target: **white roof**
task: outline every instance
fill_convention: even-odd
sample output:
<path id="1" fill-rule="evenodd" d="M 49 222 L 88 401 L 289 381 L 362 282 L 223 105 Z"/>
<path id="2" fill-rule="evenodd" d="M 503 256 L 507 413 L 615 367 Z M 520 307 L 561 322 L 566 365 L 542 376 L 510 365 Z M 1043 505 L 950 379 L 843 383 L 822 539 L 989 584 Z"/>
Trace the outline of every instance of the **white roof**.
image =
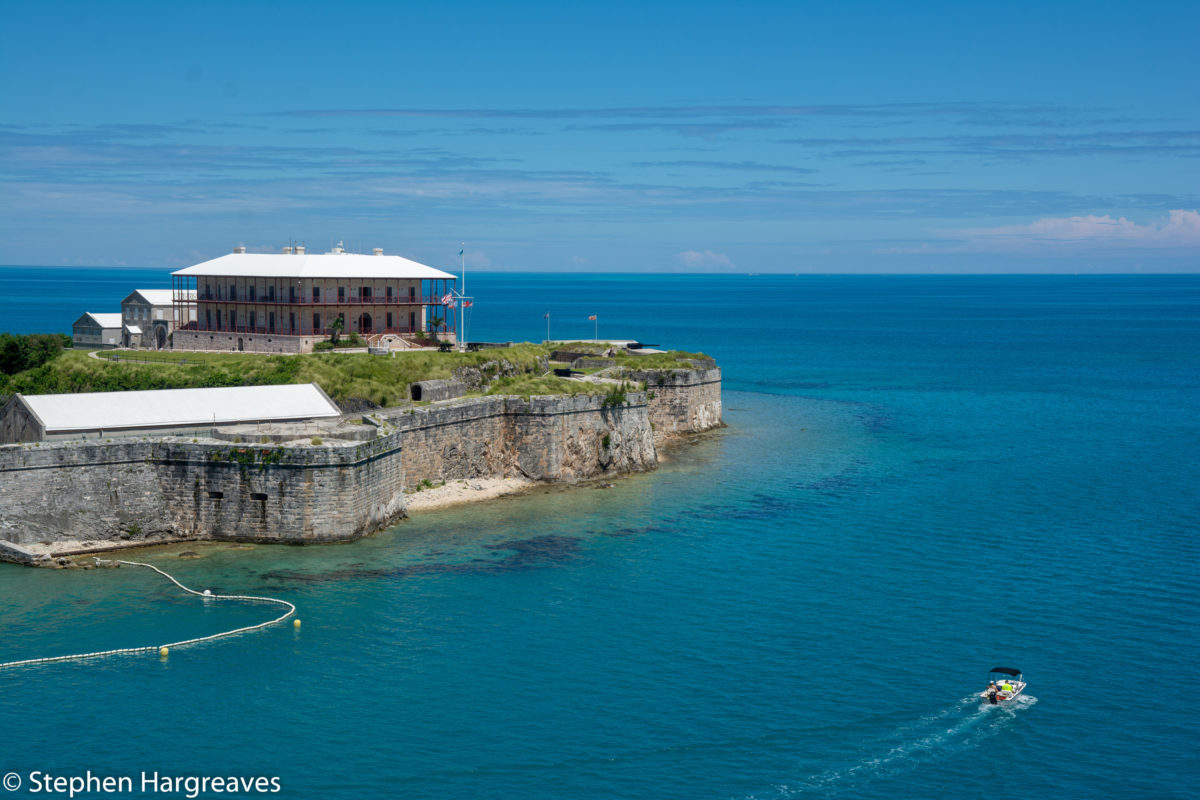
<path id="1" fill-rule="evenodd" d="M 103 328 L 121 328 L 123 324 L 121 313 L 107 313 L 85 312 L 84 317 L 89 317 L 98 325 Z M 77 322 L 82 321 L 82 317 Z"/>
<path id="2" fill-rule="evenodd" d="M 316 384 L 207 388 L 43 395 L 20 395 L 22 401 L 40 420 L 48 433 L 104 429 L 180 427 L 266 420 L 296 420 L 339 416 L 341 412 Z"/>
<path id="3" fill-rule="evenodd" d="M 135 325 L 128 325 L 124 328 L 132 335 L 141 335 L 142 331 L 140 327 Z"/>
<path id="4" fill-rule="evenodd" d="M 264 254 L 232 253 L 171 273 L 176 276 L 263 277 L 272 278 L 382 278 L 435 280 L 455 279 L 455 275 L 397 256 L 350 254 Z"/>
<path id="5" fill-rule="evenodd" d="M 124 300 L 129 301 L 135 294 L 139 296 L 148 303 L 153 306 L 171 306 L 173 303 L 173 291 L 170 289 L 140 289 L 135 291 Z M 195 299 L 195 290 L 188 289 L 187 294 L 190 299 Z"/>

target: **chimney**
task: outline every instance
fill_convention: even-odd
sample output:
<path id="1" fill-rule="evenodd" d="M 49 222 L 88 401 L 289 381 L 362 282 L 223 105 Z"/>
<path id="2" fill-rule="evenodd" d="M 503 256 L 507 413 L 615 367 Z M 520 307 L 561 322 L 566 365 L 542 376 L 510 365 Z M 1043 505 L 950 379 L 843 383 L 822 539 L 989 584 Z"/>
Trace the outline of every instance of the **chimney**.
<path id="1" fill-rule="evenodd" d="M 376 256 L 382 256 L 383 254 L 383 248 L 375 247 L 377 248 L 373 248 L 373 254 Z"/>
<path id="2" fill-rule="evenodd" d="M 282 253 L 285 254 L 291 254 L 293 250 L 294 249 L 290 246 L 284 246 L 282 249 Z"/>
<path id="3" fill-rule="evenodd" d="M 246 250 L 245 246 L 240 245 L 235 247 L 233 252 L 236 254 L 245 254 Z"/>
<path id="4" fill-rule="evenodd" d="M 299 245 L 294 248 L 295 254 L 305 254 L 305 245 Z"/>

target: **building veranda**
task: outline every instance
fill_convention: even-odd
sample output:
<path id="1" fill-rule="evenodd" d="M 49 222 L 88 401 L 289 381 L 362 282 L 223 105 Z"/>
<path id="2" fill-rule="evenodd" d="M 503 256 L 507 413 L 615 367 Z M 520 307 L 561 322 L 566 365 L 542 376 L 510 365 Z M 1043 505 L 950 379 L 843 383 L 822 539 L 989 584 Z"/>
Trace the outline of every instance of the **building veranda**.
<path id="1" fill-rule="evenodd" d="M 456 280 L 455 275 L 397 256 L 385 256 L 378 247 L 372 255 L 345 253 L 340 246 L 325 254 L 307 254 L 304 247 L 285 247 L 279 254 L 252 254 L 239 247 L 232 253 L 172 273 L 175 328 L 173 349 L 291 353 L 310 353 L 316 343 L 330 338 L 337 329 L 343 334 L 357 334 L 369 344 L 398 343 L 417 334 L 435 334 L 444 341 L 455 341 L 454 315 L 446 307 Z"/>

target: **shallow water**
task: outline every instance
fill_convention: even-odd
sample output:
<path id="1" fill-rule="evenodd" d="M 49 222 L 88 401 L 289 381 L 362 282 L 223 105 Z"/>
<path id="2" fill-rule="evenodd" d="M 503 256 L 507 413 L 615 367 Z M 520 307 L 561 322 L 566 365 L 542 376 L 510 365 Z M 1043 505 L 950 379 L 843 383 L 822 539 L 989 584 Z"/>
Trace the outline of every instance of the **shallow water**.
<path id="1" fill-rule="evenodd" d="M 713 353 L 724 367 L 727 428 L 673 451 L 657 472 L 616 480 L 614 488 L 546 489 L 473 507 L 427 513 L 351 546 L 200 548 L 205 558 L 180 561 L 171 547 L 149 555 L 191 587 L 275 595 L 298 604 L 304 623 L 174 652 L 0 672 L 0 771 L 279 775 L 286 796 L 611 798 L 1196 797 L 1200 727 L 1187 699 L 1197 650 L 1200 399 L 1200 277 L 642 277 L 478 276 L 472 338 L 541 338 L 547 309 L 557 336 L 590 336 L 587 313 L 600 313 L 602 332 Z M 197 601 L 148 571 L 46 572 L 0 565 L 0 660 L 175 640 L 271 618 L 273 608 Z M 1024 669 L 1030 693 L 1011 707 L 989 708 L 973 697 L 996 665 Z"/>

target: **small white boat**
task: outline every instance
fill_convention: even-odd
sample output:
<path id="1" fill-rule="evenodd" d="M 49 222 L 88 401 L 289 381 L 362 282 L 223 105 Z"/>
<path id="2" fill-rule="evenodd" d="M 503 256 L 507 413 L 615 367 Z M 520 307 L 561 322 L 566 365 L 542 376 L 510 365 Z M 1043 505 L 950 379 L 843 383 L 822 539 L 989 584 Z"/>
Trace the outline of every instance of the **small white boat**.
<path id="1" fill-rule="evenodd" d="M 981 698 L 993 705 L 1012 700 L 1019 696 L 1028 685 L 1023 680 L 1022 671 L 1012 668 L 998 667 L 992 669 L 989 673 L 989 687 L 979 694 Z"/>

